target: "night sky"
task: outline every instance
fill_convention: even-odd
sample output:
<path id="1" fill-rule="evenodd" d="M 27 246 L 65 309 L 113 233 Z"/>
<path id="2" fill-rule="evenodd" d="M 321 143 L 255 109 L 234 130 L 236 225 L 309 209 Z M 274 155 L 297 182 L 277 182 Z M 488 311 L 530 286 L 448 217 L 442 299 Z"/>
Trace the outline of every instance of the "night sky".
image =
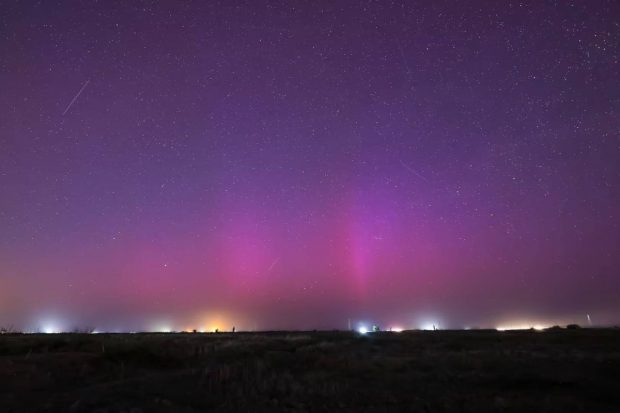
<path id="1" fill-rule="evenodd" d="M 0 6 L 0 324 L 35 330 L 91 327 L 106 330 L 224 329 L 345 328 L 363 323 L 410 328 L 433 324 L 446 327 L 496 326 L 502 323 L 578 323 L 611 324 L 620 322 L 620 3 L 616 1 L 352 1 L 41 2 L 3 1 Z"/>

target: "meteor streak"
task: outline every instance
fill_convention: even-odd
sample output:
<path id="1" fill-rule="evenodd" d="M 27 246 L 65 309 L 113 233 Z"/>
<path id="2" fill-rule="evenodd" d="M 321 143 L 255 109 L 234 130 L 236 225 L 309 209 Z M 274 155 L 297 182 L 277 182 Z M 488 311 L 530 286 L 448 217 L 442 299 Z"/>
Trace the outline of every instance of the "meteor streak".
<path id="1" fill-rule="evenodd" d="M 82 86 L 78 92 L 73 98 L 70 102 L 65 109 L 62 114 L 62 116 L 64 116 L 77 99 L 87 86 L 89 84 L 90 80 L 87 80 Z"/>

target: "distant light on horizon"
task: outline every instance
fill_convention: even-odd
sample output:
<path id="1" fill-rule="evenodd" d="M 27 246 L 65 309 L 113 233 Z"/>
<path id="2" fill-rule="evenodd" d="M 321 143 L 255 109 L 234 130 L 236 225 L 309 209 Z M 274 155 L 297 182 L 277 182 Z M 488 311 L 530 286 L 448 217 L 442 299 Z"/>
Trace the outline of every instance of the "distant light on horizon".
<path id="1" fill-rule="evenodd" d="M 36 332 L 48 334 L 55 334 L 67 331 L 65 327 L 65 323 L 56 315 L 49 315 L 49 314 L 40 318 L 36 323 L 37 327 L 35 329 Z"/>
<path id="2" fill-rule="evenodd" d="M 29 324 L 29 328 L 21 330 L 24 334 L 28 332 L 50 334 L 76 332 L 96 334 L 107 333 L 133 333 L 137 332 L 152 333 L 175 333 L 182 332 L 189 333 L 196 332 L 203 333 L 228 332 L 237 331 L 261 331 L 259 330 L 244 330 L 234 323 L 213 322 L 200 324 L 182 323 L 174 322 L 170 320 L 150 323 L 146 323 L 147 328 L 118 328 L 118 324 L 111 329 L 100 327 L 93 329 L 70 328 L 73 323 L 59 318 L 48 318 Z M 430 321 L 423 319 L 417 325 L 409 326 L 401 324 L 393 324 L 385 323 L 386 328 L 380 329 L 379 324 L 366 321 L 355 323 L 354 331 L 362 335 L 377 331 L 400 333 L 409 329 L 424 331 L 432 331 L 441 330 L 441 324 L 438 320 Z M 562 323 L 555 321 L 525 321 L 517 319 L 513 321 L 501 322 L 496 325 L 478 327 L 467 324 L 459 328 L 463 330 L 472 330 L 490 328 L 500 331 L 529 330 L 541 331 Z M 308 331 L 321 329 L 306 327 Z M 292 326 L 293 330 L 303 330 Z M 456 329 L 460 327 L 449 327 Z"/>
<path id="3" fill-rule="evenodd" d="M 158 324 L 150 331 L 154 332 L 163 333 L 170 333 L 174 330 L 173 329 L 169 324 Z"/>
<path id="4" fill-rule="evenodd" d="M 41 332 L 47 334 L 56 334 L 61 332 L 61 330 L 56 326 L 52 324 L 45 324 L 47 325 L 43 325 L 41 329 Z"/>
<path id="5" fill-rule="evenodd" d="M 501 331 L 522 330 L 526 330 L 533 329 L 539 331 L 543 330 L 550 327 L 549 325 L 545 325 L 537 323 L 533 324 L 525 323 L 517 323 L 513 324 L 509 324 L 497 326 L 495 330 Z"/>
<path id="6" fill-rule="evenodd" d="M 427 322 L 422 325 L 420 329 L 426 331 L 432 331 L 438 329 L 437 325 L 431 322 Z"/>
<path id="7" fill-rule="evenodd" d="M 48 334 L 73 332 L 98 334 L 103 333 L 128 333 L 132 332 L 155 333 L 178 333 L 182 332 L 221 333 L 248 331 L 247 315 L 241 313 L 233 314 L 221 312 L 195 312 L 185 316 L 171 312 L 160 312 L 144 320 L 109 320 L 97 324 L 92 321 L 76 321 L 78 316 L 74 313 L 51 311 L 39 314 L 27 321 L 25 328 L 14 329 L 23 332 L 29 331 Z M 565 325 L 573 323 L 575 318 L 557 318 L 532 311 L 527 313 L 504 315 L 487 324 L 465 320 L 458 324 L 445 314 L 424 312 L 417 313 L 412 311 L 407 318 L 399 318 L 397 315 L 383 318 L 380 312 L 363 311 L 364 313 L 353 313 L 347 329 L 363 335 L 378 331 L 399 333 L 408 330 L 431 331 L 446 329 L 495 329 L 499 331 L 522 330 L 532 330 L 541 331 L 556 325 Z M 321 330 L 320 326 L 309 324 L 287 325 L 290 330 Z"/>

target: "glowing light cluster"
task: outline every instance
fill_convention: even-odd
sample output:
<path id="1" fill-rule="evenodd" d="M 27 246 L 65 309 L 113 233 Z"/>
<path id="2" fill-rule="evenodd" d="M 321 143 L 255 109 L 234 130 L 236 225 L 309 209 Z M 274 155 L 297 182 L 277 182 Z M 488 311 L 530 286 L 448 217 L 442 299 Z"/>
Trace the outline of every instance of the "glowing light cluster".
<path id="1" fill-rule="evenodd" d="M 41 332 L 45 333 L 46 334 L 54 334 L 62 332 L 56 327 L 52 325 L 44 325 L 42 328 Z"/>
<path id="2" fill-rule="evenodd" d="M 518 323 L 512 324 L 501 325 L 495 328 L 499 331 L 522 330 L 526 330 L 533 329 L 538 331 L 545 330 L 543 329 L 550 327 L 545 325 L 539 324 Z"/>
<path id="3" fill-rule="evenodd" d="M 433 331 L 439 329 L 437 324 L 431 322 L 427 322 L 423 324 L 422 325 L 420 328 L 422 330 L 429 331 Z"/>

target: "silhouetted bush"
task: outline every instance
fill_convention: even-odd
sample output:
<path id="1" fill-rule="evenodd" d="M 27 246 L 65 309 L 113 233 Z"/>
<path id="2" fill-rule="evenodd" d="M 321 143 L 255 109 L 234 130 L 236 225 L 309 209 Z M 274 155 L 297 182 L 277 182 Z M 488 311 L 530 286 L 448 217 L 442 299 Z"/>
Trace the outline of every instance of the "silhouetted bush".
<path id="1" fill-rule="evenodd" d="M 14 328 L 14 326 L 13 325 L 10 325 L 6 326 L 0 327 L 0 334 L 14 334 L 19 332 Z"/>

